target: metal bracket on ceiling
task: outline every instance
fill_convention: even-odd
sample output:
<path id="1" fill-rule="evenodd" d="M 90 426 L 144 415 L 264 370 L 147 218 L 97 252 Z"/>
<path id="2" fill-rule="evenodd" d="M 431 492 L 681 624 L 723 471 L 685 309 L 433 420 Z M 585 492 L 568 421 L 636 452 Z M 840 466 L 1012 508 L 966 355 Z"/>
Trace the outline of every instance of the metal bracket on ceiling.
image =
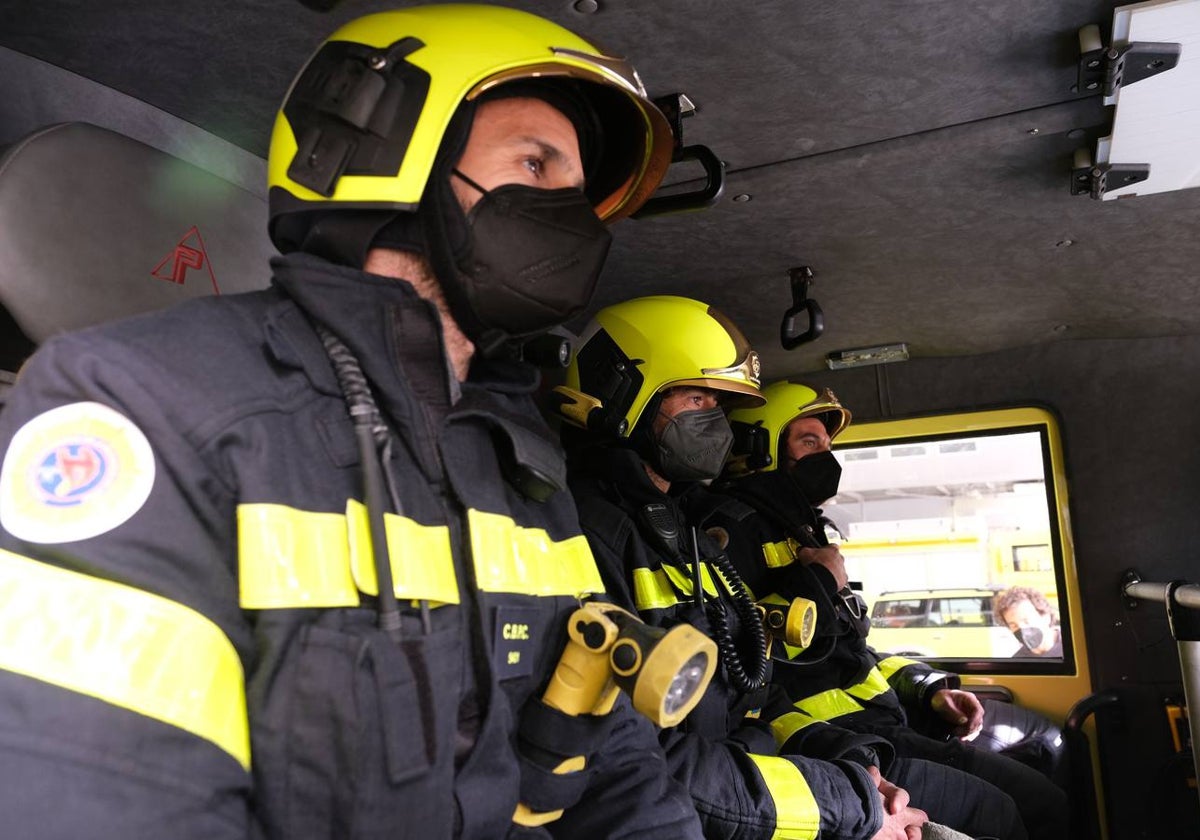
<path id="1" fill-rule="evenodd" d="M 672 164 L 690 160 L 701 164 L 705 174 L 705 185 L 697 189 L 651 197 L 639 210 L 632 214 L 632 218 L 638 219 L 706 208 L 715 203 L 724 191 L 725 165 L 712 150 L 703 145 L 683 145 L 683 119 L 692 116 L 697 112 L 697 108 L 687 95 L 681 92 L 655 98 L 654 103 L 665 116 L 670 125 L 674 139 Z"/>
<path id="2" fill-rule="evenodd" d="M 1149 179 L 1151 166 L 1147 163 L 1131 164 L 1094 164 L 1089 150 L 1085 148 L 1076 150 L 1072 169 L 1071 188 L 1071 195 L 1087 195 L 1094 199 L 1101 199 L 1107 190 L 1128 186 Z"/>
<path id="3" fill-rule="evenodd" d="M 1120 88 L 1172 69 L 1178 64 L 1182 49 L 1181 43 L 1159 42 L 1135 42 L 1122 45 L 1103 46 L 1098 25 L 1092 24 L 1079 29 L 1080 58 L 1078 68 L 1078 93 L 1100 93 L 1107 98 L 1115 96 Z"/>
<path id="4" fill-rule="evenodd" d="M 682 148 L 682 122 L 684 118 L 694 116 L 697 111 L 696 106 L 685 93 L 681 92 L 654 98 L 653 103 L 664 113 L 671 127 L 675 141 L 674 150 L 677 154 Z"/>
<path id="5" fill-rule="evenodd" d="M 1078 30 L 1080 56 L 1078 71 L 1078 93 L 1092 92 L 1102 94 L 1106 105 L 1112 105 L 1123 88 L 1172 69 L 1178 65 L 1182 50 L 1182 44 L 1165 42 L 1134 42 L 1106 47 L 1102 43 L 1099 25 L 1091 24 Z M 1071 195 L 1089 195 L 1093 199 L 1102 199 L 1106 192 L 1149 180 L 1151 169 L 1150 163 L 1114 163 L 1108 160 L 1108 140 L 1104 139 L 1093 149 L 1085 148 L 1076 149 L 1071 175 Z"/>

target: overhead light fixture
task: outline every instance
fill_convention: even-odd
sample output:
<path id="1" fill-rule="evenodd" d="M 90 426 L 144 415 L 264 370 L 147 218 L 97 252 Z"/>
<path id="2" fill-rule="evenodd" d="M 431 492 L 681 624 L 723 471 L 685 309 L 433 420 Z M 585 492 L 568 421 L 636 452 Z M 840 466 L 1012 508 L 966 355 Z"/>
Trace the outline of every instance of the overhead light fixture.
<path id="1" fill-rule="evenodd" d="M 829 353 L 826 357 L 827 366 L 832 370 L 848 368 L 883 364 L 908 360 L 909 356 L 906 343 L 895 343 L 876 346 L 843 350 Z"/>

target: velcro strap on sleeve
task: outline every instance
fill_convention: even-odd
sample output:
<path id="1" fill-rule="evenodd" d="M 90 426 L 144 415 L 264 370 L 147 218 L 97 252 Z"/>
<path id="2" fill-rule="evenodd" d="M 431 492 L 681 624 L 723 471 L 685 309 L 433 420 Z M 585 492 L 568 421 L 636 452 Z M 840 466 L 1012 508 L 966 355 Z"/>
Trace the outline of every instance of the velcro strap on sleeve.
<path id="1" fill-rule="evenodd" d="M 591 715 L 572 716 L 537 700 L 532 700 L 523 707 L 518 733 L 521 753 L 529 759 L 551 768 L 557 766 L 563 758 L 571 756 L 589 756 L 600 748 L 608 737 L 613 724 L 612 715 L 597 716 Z"/>
<path id="2" fill-rule="evenodd" d="M 522 755 L 518 757 L 520 768 L 520 784 L 519 789 L 520 801 L 536 813 L 565 810 L 578 802 L 589 785 L 592 774 L 590 767 L 563 773 L 555 773 L 553 768 L 548 768 Z"/>
<path id="3" fill-rule="evenodd" d="M 798 754 L 827 761 L 850 760 L 864 767 L 876 766 L 886 775 L 895 758 L 895 747 L 883 737 L 874 734 L 854 732 L 822 721 L 798 731 L 779 749 L 780 754 Z"/>
<path id="4" fill-rule="evenodd" d="M 613 715 L 570 715 L 535 699 L 527 702 L 522 710 L 518 733 L 520 772 L 520 800 L 537 813 L 564 809 L 576 803 L 586 788 L 591 775 L 591 758 L 608 739 L 613 723 Z"/>

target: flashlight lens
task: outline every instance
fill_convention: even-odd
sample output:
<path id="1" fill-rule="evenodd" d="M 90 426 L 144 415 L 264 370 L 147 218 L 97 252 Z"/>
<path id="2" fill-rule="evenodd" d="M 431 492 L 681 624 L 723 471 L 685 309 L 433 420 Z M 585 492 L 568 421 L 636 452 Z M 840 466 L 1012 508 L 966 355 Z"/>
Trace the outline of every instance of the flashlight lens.
<path id="1" fill-rule="evenodd" d="M 675 714 L 690 701 L 703 680 L 707 669 L 708 661 L 708 655 L 704 652 L 699 652 L 692 656 L 677 673 L 669 686 L 664 699 L 663 710 L 668 717 Z"/>

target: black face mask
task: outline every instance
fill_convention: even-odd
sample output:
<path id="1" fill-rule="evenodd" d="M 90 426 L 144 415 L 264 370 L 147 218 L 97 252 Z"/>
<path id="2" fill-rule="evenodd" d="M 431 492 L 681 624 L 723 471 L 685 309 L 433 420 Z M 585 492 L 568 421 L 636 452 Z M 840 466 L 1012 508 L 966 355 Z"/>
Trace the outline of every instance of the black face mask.
<path id="1" fill-rule="evenodd" d="M 1041 628 L 1030 626 L 1025 626 L 1012 631 L 1015 638 L 1025 647 L 1031 651 L 1043 644 L 1045 634 Z"/>
<path id="2" fill-rule="evenodd" d="M 657 455 L 655 468 L 663 477 L 671 481 L 697 481 L 715 478 L 721 471 L 733 443 L 733 433 L 723 409 L 718 408 L 684 411 L 671 418 L 657 439 Z"/>
<path id="3" fill-rule="evenodd" d="M 837 495 L 842 467 L 831 451 L 826 451 L 804 457 L 791 466 L 788 471 L 791 477 L 811 505 L 816 506 Z"/>
<path id="4" fill-rule="evenodd" d="M 454 169 L 454 174 L 483 194 L 467 215 L 469 246 L 457 261 L 457 279 L 463 300 L 479 327 L 512 336 L 531 335 L 559 325 L 585 310 L 591 299 L 611 243 L 611 235 L 581 190 L 573 188 L 546 190 L 512 183 L 487 191 Z"/>

